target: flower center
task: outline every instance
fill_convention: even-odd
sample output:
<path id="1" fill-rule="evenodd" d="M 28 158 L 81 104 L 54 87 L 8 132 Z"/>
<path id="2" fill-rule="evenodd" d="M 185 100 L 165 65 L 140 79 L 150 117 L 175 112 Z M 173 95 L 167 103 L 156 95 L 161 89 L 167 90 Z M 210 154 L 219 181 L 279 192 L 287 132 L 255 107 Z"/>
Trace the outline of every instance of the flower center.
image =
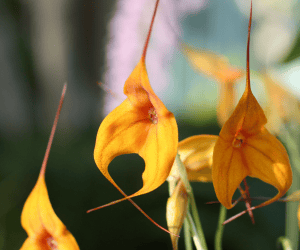
<path id="1" fill-rule="evenodd" d="M 232 143 L 232 146 L 236 148 L 240 148 L 245 141 L 245 137 L 239 132 L 238 132 L 234 139 Z"/>
<path id="2" fill-rule="evenodd" d="M 158 123 L 158 119 L 157 114 L 154 108 L 152 108 L 148 111 L 149 119 L 151 120 L 153 124 L 157 124 Z"/>
<path id="3" fill-rule="evenodd" d="M 58 244 L 54 239 L 53 237 L 49 237 L 48 239 L 47 237 L 47 244 L 50 248 L 52 250 L 60 250 L 58 248 Z"/>

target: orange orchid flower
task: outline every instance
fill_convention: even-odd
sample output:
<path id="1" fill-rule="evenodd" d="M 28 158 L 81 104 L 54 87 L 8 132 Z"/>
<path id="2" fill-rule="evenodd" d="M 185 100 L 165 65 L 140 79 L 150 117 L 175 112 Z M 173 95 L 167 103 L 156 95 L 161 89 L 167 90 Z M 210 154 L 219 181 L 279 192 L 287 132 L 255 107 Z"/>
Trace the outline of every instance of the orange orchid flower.
<path id="1" fill-rule="evenodd" d="M 178 147 L 178 151 L 180 158 L 184 165 L 186 169 L 189 181 L 208 182 L 212 182 L 212 174 L 213 156 L 213 152 L 216 141 L 218 136 L 213 135 L 195 135 L 197 136 L 192 136 L 185 139 L 179 142 Z M 180 178 L 178 168 L 174 166 L 169 175 L 175 178 L 178 179 Z"/>
<path id="2" fill-rule="evenodd" d="M 125 83 L 124 88 L 124 92 L 128 97 L 104 119 L 99 128 L 97 135 L 94 153 L 94 159 L 101 173 L 126 197 L 112 203 L 114 203 L 150 192 L 159 187 L 167 178 L 172 167 L 177 152 L 178 138 L 178 130 L 176 121 L 174 115 L 168 111 L 160 99 L 155 94 L 149 82 L 145 65 L 145 57 L 156 12 L 159 1 L 157 1 L 143 52 L 141 59 Z M 142 176 L 143 182 L 143 188 L 128 197 L 115 182 L 110 175 L 108 171 L 108 164 L 117 156 L 131 153 L 137 153 L 145 160 L 145 169 Z"/>
<path id="3" fill-rule="evenodd" d="M 223 127 L 220 133 L 214 149 L 212 175 L 214 188 L 219 201 L 228 209 L 233 208 L 232 200 L 232 196 L 243 180 L 247 176 L 255 177 L 273 186 L 278 190 L 278 194 L 274 197 L 255 207 L 256 208 L 267 205 L 277 200 L 285 194 L 292 184 L 292 172 L 287 152 L 282 144 L 272 135 L 268 132 L 264 126 L 267 120 L 262 109 L 255 98 L 251 90 L 250 83 L 249 60 L 249 52 L 250 34 L 252 14 L 252 3 L 251 5 L 250 17 L 249 24 L 247 50 L 247 78 L 245 91 L 233 113 Z"/>
<path id="4" fill-rule="evenodd" d="M 64 88 L 59 106 L 51 133 L 46 152 L 38 180 L 34 188 L 25 203 L 21 217 L 21 223 L 28 235 L 28 237 L 22 246 L 20 250 L 45 250 L 49 249 L 72 250 L 79 250 L 76 240 L 57 216 L 54 211 L 50 202 L 45 182 L 45 174 L 46 166 L 58 119 L 66 89 L 66 84 Z"/>
<path id="5" fill-rule="evenodd" d="M 188 57 L 189 61 L 196 70 L 210 77 L 212 77 L 217 81 L 224 84 L 226 83 L 233 82 L 242 77 L 244 74 L 243 70 L 239 69 L 235 67 L 231 66 L 228 60 L 225 56 L 219 55 L 213 52 L 201 49 L 195 48 L 187 44 L 183 44 L 183 50 L 187 57 Z"/>
<path id="6" fill-rule="evenodd" d="M 218 86 L 219 90 L 218 97 L 218 102 L 217 115 L 219 123 L 222 125 L 226 122 L 232 113 L 235 107 L 237 94 L 235 88 L 236 83 L 244 74 L 243 70 L 232 66 L 228 61 L 228 59 L 224 56 L 219 55 L 212 52 L 194 48 L 188 45 L 183 45 L 183 50 L 194 68 L 201 73 L 213 78 L 219 83 Z"/>

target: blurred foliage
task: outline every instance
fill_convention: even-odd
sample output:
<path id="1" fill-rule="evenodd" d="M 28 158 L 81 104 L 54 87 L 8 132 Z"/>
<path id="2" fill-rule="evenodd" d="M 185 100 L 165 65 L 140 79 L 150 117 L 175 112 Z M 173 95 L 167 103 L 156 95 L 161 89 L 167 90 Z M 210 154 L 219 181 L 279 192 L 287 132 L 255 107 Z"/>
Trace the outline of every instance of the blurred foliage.
<path id="1" fill-rule="evenodd" d="M 58 125 L 58 129 L 50 155 L 46 176 L 46 182 L 53 207 L 59 217 L 73 234 L 82 249 L 137 249 L 172 249 L 169 235 L 154 226 L 127 201 L 86 215 L 88 209 L 110 202 L 121 197 L 119 193 L 101 174 L 94 163 L 92 154 L 97 127 L 92 127 L 67 144 L 63 140 L 63 128 Z M 0 167 L 1 171 L 0 194 L 1 205 L 0 210 L 0 226 L 5 229 L 4 249 L 19 249 L 27 236 L 20 224 L 20 216 L 24 202 L 35 184 L 37 179 L 47 142 L 47 135 L 37 133 L 29 138 L 22 138 L 13 142 L 5 140 L 1 141 L 1 152 Z M 254 226 L 246 215 L 226 225 L 224 237 L 224 249 L 274 249 L 278 237 L 284 234 L 284 204 L 277 203 L 253 212 L 256 222 Z M 144 164 L 142 159 L 136 155 L 126 155 L 115 158 L 109 168 L 112 176 L 126 193 L 133 193 L 142 186 L 141 176 Z M 205 205 L 206 202 L 216 200 L 212 184 L 195 183 L 193 184 L 196 199 L 205 234 L 208 241 L 209 249 L 213 248 L 214 235 L 218 220 L 219 204 Z M 167 184 L 165 184 L 153 192 L 134 199 L 153 219 L 166 228 L 166 203 L 168 196 Z M 196 134 L 217 134 L 219 130 L 218 126 L 200 127 L 193 127 L 182 124 L 179 128 L 180 139 Z M 265 184 L 253 179 L 248 180 L 253 196 L 261 195 L 261 190 L 265 190 L 264 196 L 271 196 L 277 191 Z M 228 218 L 245 208 L 242 202 L 228 212 Z M 182 236 L 179 241 L 179 247 L 183 248 L 184 240 Z"/>
<path id="2" fill-rule="evenodd" d="M 293 47 L 290 52 L 287 56 L 283 61 L 283 63 L 288 63 L 300 57 L 300 31 L 298 31 L 297 38 L 295 40 Z"/>

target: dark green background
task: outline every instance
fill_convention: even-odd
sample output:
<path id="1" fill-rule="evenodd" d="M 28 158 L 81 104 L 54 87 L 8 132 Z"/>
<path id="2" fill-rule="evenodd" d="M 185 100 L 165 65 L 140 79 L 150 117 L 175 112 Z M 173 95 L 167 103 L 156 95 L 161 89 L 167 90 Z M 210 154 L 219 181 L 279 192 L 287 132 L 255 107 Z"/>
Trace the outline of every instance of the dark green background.
<path id="1" fill-rule="evenodd" d="M 105 204 L 122 197 L 115 187 L 104 178 L 94 163 L 93 156 L 94 143 L 99 124 L 90 117 L 90 126 L 80 129 L 58 126 L 47 167 L 46 181 L 51 202 L 56 213 L 75 237 L 81 249 L 172 249 L 169 235 L 156 227 L 127 201 L 89 214 L 86 211 L 97 206 Z M 27 104 L 30 108 L 30 129 L 22 134 L 8 134 L 0 130 L 0 249 L 10 250 L 19 249 L 27 236 L 20 223 L 20 215 L 25 201 L 36 182 L 46 147 L 52 124 L 48 124 L 46 130 L 39 127 L 38 117 L 35 112 L 42 91 L 37 81 L 30 42 L 28 9 L 19 1 L 3 0 L 0 2 L 1 26 L 14 28 L 15 32 L 3 38 L 12 43 L 15 49 L 9 65 L 15 74 L 19 74 L 25 79 Z M 73 41 L 70 52 L 69 83 L 65 101 L 72 99 L 71 92 L 79 87 L 90 95 L 88 112 L 95 115 L 96 110 L 95 106 L 103 96 L 102 90 L 95 83 L 103 78 L 106 26 L 113 10 L 114 1 L 74 1 L 74 2 L 69 14 L 69 20 L 74 24 Z M 285 203 L 276 203 L 253 212 L 257 223 L 253 226 L 247 214 L 225 226 L 224 249 L 232 250 L 263 249 L 275 249 L 276 239 L 284 234 Z M 113 178 L 128 195 L 136 191 L 142 187 L 141 175 L 144 168 L 144 161 L 136 155 L 128 155 L 115 158 L 109 168 Z M 193 187 L 205 235 L 210 249 L 213 249 L 213 240 L 218 218 L 219 205 L 205 205 L 206 202 L 216 200 L 212 184 L 194 183 Z M 166 227 L 165 211 L 168 194 L 167 183 L 149 194 L 134 198 L 135 202 L 151 217 L 162 226 Z M 215 119 L 207 126 L 191 126 L 188 121 L 178 120 L 180 139 L 197 134 L 218 134 L 220 130 Z M 276 191 L 271 187 L 256 180 L 248 179 L 251 196 L 273 196 Z M 245 209 L 245 205 L 241 203 L 227 213 L 228 218 Z M 53 110 L 47 114 L 47 120 L 54 119 L 59 97 L 53 101 Z M 299 45 L 286 60 L 297 58 L 299 54 Z M 182 236 L 179 240 L 180 249 L 184 248 L 184 240 Z M 63 107 L 61 117 L 71 111 Z M 80 98 L 72 101 L 80 103 L 88 101 Z M 4 69 L 0 66 L 0 74 Z"/>

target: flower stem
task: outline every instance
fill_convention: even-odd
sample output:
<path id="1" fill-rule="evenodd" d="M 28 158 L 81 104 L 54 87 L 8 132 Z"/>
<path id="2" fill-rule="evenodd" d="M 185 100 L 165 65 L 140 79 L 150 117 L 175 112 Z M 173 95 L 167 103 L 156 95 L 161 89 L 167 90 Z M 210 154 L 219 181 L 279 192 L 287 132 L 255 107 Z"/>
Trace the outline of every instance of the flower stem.
<path id="1" fill-rule="evenodd" d="M 190 212 L 187 212 L 187 217 L 190 229 L 191 229 L 192 236 L 195 246 L 197 250 L 208 250 L 206 249 L 208 248 L 204 249 L 201 243 L 200 238 L 197 231 L 195 224 L 191 215 Z"/>
<path id="2" fill-rule="evenodd" d="M 183 227 L 184 229 L 184 233 L 185 245 L 185 249 L 188 250 L 193 250 L 192 242 L 191 239 L 191 235 L 189 225 L 187 218 L 185 218 Z"/>
<path id="3" fill-rule="evenodd" d="M 220 211 L 219 215 L 218 226 L 216 231 L 215 240 L 215 249 L 218 250 L 222 250 L 222 241 L 224 226 L 222 225 L 226 218 L 227 210 L 221 203 L 220 207 Z"/>
<path id="4" fill-rule="evenodd" d="M 299 146 L 295 140 L 294 136 L 292 136 L 292 131 L 290 131 L 290 127 L 286 125 L 286 129 L 282 129 L 279 137 L 286 146 L 291 160 L 291 164 L 293 172 L 293 182 L 291 187 L 288 192 L 288 195 L 293 193 L 295 191 L 300 189 L 300 163 Z M 286 238 L 290 240 L 290 244 L 293 249 L 298 249 L 299 239 L 299 231 L 297 219 L 295 219 L 297 215 L 298 204 L 294 202 L 286 202 L 286 221 L 285 234 Z"/>
<path id="5" fill-rule="evenodd" d="M 179 154 L 178 153 L 175 159 L 175 163 L 178 168 L 179 173 L 180 177 L 184 184 L 187 192 L 189 196 L 191 210 L 193 218 L 192 217 L 188 220 L 194 222 L 196 230 L 197 230 L 197 236 L 199 237 L 199 241 L 203 250 L 207 250 L 207 247 L 206 242 L 201 224 L 200 219 L 197 208 L 194 196 L 191 185 L 190 185 L 185 167 L 180 158 Z M 188 215 L 190 215 L 189 212 Z M 195 243 L 195 238 L 194 241 Z"/>
<path id="6" fill-rule="evenodd" d="M 278 248 L 279 246 L 283 246 L 281 247 L 285 250 L 292 250 L 291 244 L 290 240 L 285 237 L 281 236 L 283 237 L 279 237 L 277 240 L 277 244 Z"/>

